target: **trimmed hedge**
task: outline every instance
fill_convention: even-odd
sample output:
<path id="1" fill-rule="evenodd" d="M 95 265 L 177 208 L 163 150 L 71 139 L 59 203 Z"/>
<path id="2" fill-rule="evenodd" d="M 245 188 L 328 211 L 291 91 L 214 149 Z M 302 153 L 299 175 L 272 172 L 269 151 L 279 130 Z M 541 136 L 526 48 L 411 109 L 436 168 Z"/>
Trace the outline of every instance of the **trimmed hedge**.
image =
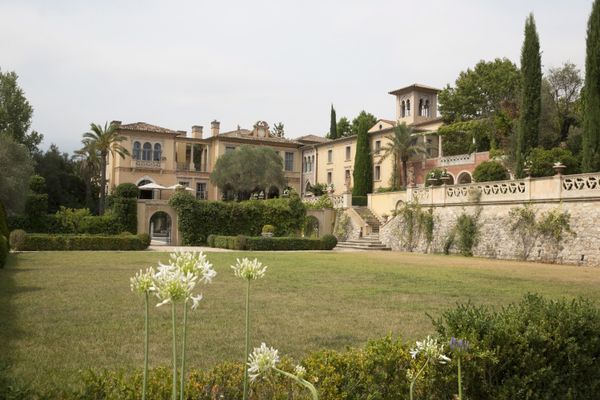
<path id="1" fill-rule="evenodd" d="M 111 236 L 97 235 L 61 235 L 39 234 L 27 234 L 22 249 L 24 251 L 48 251 L 79 250 L 144 250 L 149 246 L 150 242 L 149 236 L 145 234 L 139 235 L 115 235 Z"/>
<path id="2" fill-rule="evenodd" d="M 3 204 L 1 200 L 0 202 L 0 235 L 7 237 L 9 236 L 9 231 L 7 223 L 7 216 L 4 205 Z"/>
<path id="3" fill-rule="evenodd" d="M 355 206 L 367 206 L 368 202 L 368 197 L 366 196 L 354 196 L 353 194 L 352 199 L 352 205 Z"/>
<path id="4" fill-rule="evenodd" d="M 289 198 L 261 200 L 253 200 L 241 202 L 230 202 L 197 200 L 191 195 L 185 191 L 180 191 L 172 196 L 169 203 L 177 212 L 182 241 L 182 245 L 197 245 L 206 243 L 209 234 L 225 236 L 243 235 L 252 236 L 259 236 L 264 225 L 271 225 L 275 226 L 275 236 L 281 236 L 299 232 L 302 228 L 307 210 L 297 195 L 293 195 Z"/>
<path id="5" fill-rule="evenodd" d="M 272 250 L 276 251 L 287 250 L 329 250 L 336 246 L 331 247 L 332 242 L 326 234 L 322 239 L 305 238 L 283 237 L 248 237 L 243 235 L 233 236 L 229 236 L 209 235 L 209 245 L 212 241 L 211 247 L 219 248 L 223 248 L 235 250 L 250 250 L 257 251 Z"/>

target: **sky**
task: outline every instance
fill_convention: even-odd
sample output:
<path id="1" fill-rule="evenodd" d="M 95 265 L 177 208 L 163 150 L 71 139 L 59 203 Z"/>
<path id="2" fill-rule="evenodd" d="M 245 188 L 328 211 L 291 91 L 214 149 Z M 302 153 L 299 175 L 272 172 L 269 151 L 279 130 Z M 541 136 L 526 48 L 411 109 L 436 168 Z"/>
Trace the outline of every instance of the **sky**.
<path id="1" fill-rule="evenodd" d="M 506 57 L 519 64 L 525 18 L 533 11 L 540 39 L 543 70 L 571 61 L 584 71 L 586 27 L 593 0 L 514 0 L 492 1 L 462 0 L 396 1 L 372 0 L 236 1 L 18 0 L 0 0 L 0 69 L 18 73 L 20 85 L 34 110 L 32 128 L 44 135 L 43 149 L 53 143 L 69 153 L 80 147 L 81 135 L 89 129 L 90 122 L 101 123 L 119 120 L 128 123 L 141 121 L 176 130 L 190 131 L 192 125 L 203 125 L 207 134 L 212 120 L 221 120 L 221 131 L 250 127 L 259 120 L 284 123 L 286 137 L 292 138 L 308 134 L 324 135 L 329 129 L 330 107 L 333 103 L 339 118 L 345 116 L 351 119 L 364 109 L 379 118 L 395 119 L 395 102 L 389 91 L 415 83 L 442 88 L 454 82 L 460 72 L 483 60 Z"/>

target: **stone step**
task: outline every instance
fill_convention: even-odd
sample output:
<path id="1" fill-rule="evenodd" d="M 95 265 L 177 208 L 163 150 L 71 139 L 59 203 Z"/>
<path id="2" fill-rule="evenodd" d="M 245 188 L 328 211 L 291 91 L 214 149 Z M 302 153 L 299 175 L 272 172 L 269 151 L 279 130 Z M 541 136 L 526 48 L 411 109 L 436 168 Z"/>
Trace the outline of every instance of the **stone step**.
<path id="1" fill-rule="evenodd" d="M 382 250 L 387 251 L 391 250 L 391 249 L 382 244 L 372 244 L 356 243 L 338 242 L 337 246 L 335 247 L 348 249 L 371 250 Z"/>
<path id="2" fill-rule="evenodd" d="M 368 244 L 383 244 L 377 239 L 349 239 L 343 242 L 344 243 L 355 243 L 359 244 L 363 243 Z"/>

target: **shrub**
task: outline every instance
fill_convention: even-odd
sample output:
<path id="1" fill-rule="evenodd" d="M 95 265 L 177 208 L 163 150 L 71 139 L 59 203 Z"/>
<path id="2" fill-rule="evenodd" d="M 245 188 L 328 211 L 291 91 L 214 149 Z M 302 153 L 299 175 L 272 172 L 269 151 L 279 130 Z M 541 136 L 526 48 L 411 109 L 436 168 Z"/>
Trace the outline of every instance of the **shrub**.
<path id="1" fill-rule="evenodd" d="M 327 250 L 331 250 L 336 247 L 337 243 L 337 239 L 334 235 L 330 234 L 325 234 L 321 239 L 322 249 Z"/>
<path id="2" fill-rule="evenodd" d="M 57 220 L 60 224 L 67 232 L 76 233 L 82 233 L 83 218 L 91 216 L 89 209 L 79 209 L 65 208 L 64 206 L 60 206 L 59 212 L 58 210 L 55 215 Z"/>
<path id="3" fill-rule="evenodd" d="M 25 204 L 25 214 L 30 221 L 42 218 L 47 214 L 48 210 L 48 194 L 31 194 L 27 196 Z"/>
<path id="4" fill-rule="evenodd" d="M 478 165 L 475 169 L 473 173 L 473 178 L 476 182 L 480 182 L 499 181 L 509 179 L 509 175 L 508 171 L 504 165 L 497 161 L 485 161 Z"/>
<path id="5" fill-rule="evenodd" d="M 0 201 L 0 235 L 4 235 L 2 236 L 7 237 L 9 236 L 9 231 L 7 217 L 6 211 L 4 206 L 1 200 Z"/>
<path id="6" fill-rule="evenodd" d="M 1 235 L 0 236 L 0 268 L 1 268 L 5 265 L 6 259 L 9 253 L 9 248 L 8 241 L 5 236 Z"/>
<path id="7" fill-rule="evenodd" d="M 235 250 L 242 250 L 246 249 L 246 247 L 247 237 L 243 235 L 238 235 L 235 239 L 234 244 L 233 246 Z"/>
<path id="8" fill-rule="evenodd" d="M 116 221 L 112 214 L 106 214 L 102 216 L 92 216 L 84 217 L 81 224 L 81 232 L 88 234 L 97 234 L 108 235 L 117 234 L 121 227 Z"/>
<path id="9" fill-rule="evenodd" d="M 151 243 L 151 238 L 149 234 L 143 233 L 137 235 L 141 242 L 141 245 L 143 249 L 145 249 L 149 247 Z"/>
<path id="10" fill-rule="evenodd" d="M 520 258 L 526 261 L 539 235 L 539 233 L 536 227 L 536 213 L 530 204 L 523 205 L 525 206 L 512 208 L 509 212 L 510 224 L 511 233 L 515 234 L 521 246 Z"/>
<path id="11" fill-rule="evenodd" d="M 16 251 L 20 251 L 23 249 L 26 239 L 26 233 L 24 230 L 18 229 L 17 230 L 13 230 L 10 234 L 9 239 L 10 248 L 14 249 Z"/>
<path id="12" fill-rule="evenodd" d="M 275 231 L 275 227 L 272 225 L 264 225 L 262 229 L 262 233 L 274 233 Z"/>
<path id="13" fill-rule="evenodd" d="M 139 189 L 135 184 L 131 183 L 123 183 L 118 185 L 115 189 L 114 194 L 116 197 L 129 198 L 137 199 L 139 196 Z"/>
<path id="14" fill-rule="evenodd" d="M 352 199 L 352 205 L 355 206 L 367 206 L 368 202 L 368 197 L 366 196 L 354 196 L 353 194 Z"/>
<path id="15" fill-rule="evenodd" d="M 333 207 L 333 203 L 329 195 L 323 195 L 318 198 L 315 202 L 311 203 L 305 203 L 306 207 L 311 210 L 332 209 Z"/>
<path id="16" fill-rule="evenodd" d="M 486 306 L 462 305 L 444 313 L 434 324 L 439 334 L 447 341 L 452 337 L 468 339 L 472 349 L 463 365 L 463 387 L 469 398 L 482 400 L 535 399 L 595 399 L 600 388 L 600 370 L 597 366 L 597 361 L 600 357 L 600 339 L 597 334 L 600 330 L 600 310 L 587 300 L 547 300 L 537 295 L 528 294 L 521 302 L 496 311 Z M 431 398 L 451 398 L 455 387 L 443 385 L 439 382 L 429 385 Z M 437 375 L 448 374 L 448 368 L 444 367 L 444 371 Z"/>
<path id="17" fill-rule="evenodd" d="M 213 235 L 214 247 L 219 248 L 223 248 L 235 250 L 253 250 L 257 251 L 264 250 L 319 250 L 323 248 L 323 242 L 319 239 L 288 237 L 248 237 L 243 235 L 233 236 L 225 236 Z"/>
<path id="18" fill-rule="evenodd" d="M 322 196 L 326 194 L 327 192 L 327 184 L 323 183 L 314 183 L 316 184 L 310 186 L 308 190 L 309 192 L 313 193 L 314 196 Z"/>
<path id="19" fill-rule="evenodd" d="M 38 234 L 27 234 L 25 242 L 22 250 L 31 251 L 75 250 L 142 250 L 146 249 L 149 243 L 149 238 L 134 235 L 120 236 L 115 235 L 111 236 L 93 235 L 60 235 Z"/>
<path id="20" fill-rule="evenodd" d="M 549 254 L 545 256 L 546 261 L 555 262 L 559 252 L 562 248 L 561 243 L 566 234 L 575 235 L 570 226 L 570 215 L 567 211 L 563 211 L 559 208 L 546 212 L 541 215 L 540 219 L 536 224 L 536 230 L 542 238 L 546 248 Z"/>
<path id="21" fill-rule="evenodd" d="M 436 179 L 436 182 L 432 185 L 434 186 L 438 186 L 442 185 L 442 181 L 441 178 L 445 171 L 441 168 L 435 167 L 437 168 L 433 168 L 426 174 L 425 179 L 425 186 L 431 186 L 432 184 L 428 179 L 432 178 Z"/>
<path id="22" fill-rule="evenodd" d="M 112 212 L 115 221 L 119 226 L 121 230 L 127 231 L 133 234 L 137 233 L 137 198 L 115 197 L 113 201 Z"/>
<path id="23" fill-rule="evenodd" d="M 29 185 L 29 189 L 35 194 L 42 194 L 46 193 L 46 183 L 45 178 L 39 175 L 34 175 L 30 177 Z"/>
<path id="24" fill-rule="evenodd" d="M 204 243 L 209 234 L 233 236 L 240 234 L 250 236 L 259 236 L 264 225 L 275 225 L 275 236 L 284 236 L 301 230 L 306 214 L 306 209 L 297 195 L 292 195 L 288 198 L 261 200 L 253 200 L 241 202 L 203 201 L 194 199 L 190 194 L 182 191 L 173 195 L 168 203 L 177 211 L 183 245 L 196 245 Z"/>
<path id="25" fill-rule="evenodd" d="M 456 228 L 458 250 L 462 256 L 473 256 L 473 247 L 475 247 L 478 241 L 479 231 L 478 220 L 477 216 L 473 216 L 463 213 L 458 218 Z"/>
<path id="26" fill-rule="evenodd" d="M 215 238 L 216 236 L 212 234 L 209 234 L 207 238 L 207 242 L 208 246 L 213 247 L 215 247 Z"/>
<path id="27" fill-rule="evenodd" d="M 560 162 L 566 166 L 564 173 L 567 174 L 575 174 L 580 172 L 579 162 L 570 150 L 557 147 L 548 150 L 541 148 L 534 148 L 531 152 L 527 159 L 530 169 L 530 173 L 532 177 L 536 177 L 553 176 L 555 173 L 553 166 L 555 162 Z"/>

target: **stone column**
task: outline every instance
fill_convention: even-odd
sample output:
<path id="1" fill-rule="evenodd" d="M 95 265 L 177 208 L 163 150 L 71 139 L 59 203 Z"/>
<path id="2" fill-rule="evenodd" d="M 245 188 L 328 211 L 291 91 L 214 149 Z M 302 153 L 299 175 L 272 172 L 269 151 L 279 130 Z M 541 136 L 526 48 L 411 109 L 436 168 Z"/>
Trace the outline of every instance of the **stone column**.
<path id="1" fill-rule="evenodd" d="M 194 159 L 194 145 L 192 142 L 191 146 L 190 161 L 189 169 L 190 171 L 194 171 L 195 170 Z"/>

